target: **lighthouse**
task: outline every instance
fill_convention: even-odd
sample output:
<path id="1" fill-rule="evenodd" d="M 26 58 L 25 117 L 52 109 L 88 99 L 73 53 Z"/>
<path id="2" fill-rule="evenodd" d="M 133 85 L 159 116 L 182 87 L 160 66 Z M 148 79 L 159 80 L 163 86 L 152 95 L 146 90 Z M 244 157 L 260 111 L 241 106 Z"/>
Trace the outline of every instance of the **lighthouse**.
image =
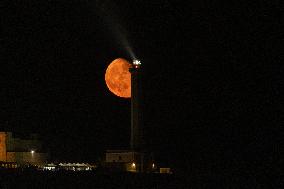
<path id="1" fill-rule="evenodd" d="M 129 70 L 131 74 L 131 131 L 130 146 L 131 150 L 135 151 L 139 151 L 142 150 L 143 142 L 143 131 L 142 129 L 143 125 L 142 120 L 141 99 L 141 62 L 138 60 L 134 60 L 132 66 Z"/>

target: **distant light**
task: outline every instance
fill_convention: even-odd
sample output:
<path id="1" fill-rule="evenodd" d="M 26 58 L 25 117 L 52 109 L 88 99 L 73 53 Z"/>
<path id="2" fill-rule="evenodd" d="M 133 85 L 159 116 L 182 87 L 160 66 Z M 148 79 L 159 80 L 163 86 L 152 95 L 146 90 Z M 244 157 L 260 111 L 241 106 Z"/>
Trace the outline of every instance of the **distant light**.
<path id="1" fill-rule="evenodd" d="M 137 66 L 141 65 L 141 61 L 136 59 L 134 61 L 133 59 L 133 63 L 136 67 Z"/>
<path id="2" fill-rule="evenodd" d="M 55 170 L 55 167 L 44 167 L 44 170 L 50 170 L 48 171 Z"/>
<path id="3" fill-rule="evenodd" d="M 136 164 L 133 162 L 131 166 L 134 168 L 136 167 Z"/>
<path id="4" fill-rule="evenodd" d="M 33 150 L 31 150 L 31 153 L 34 154 L 36 152 Z"/>
<path id="5" fill-rule="evenodd" d="M 153 168 L 155 168 L 155 164 L 153 162 L 152 167 Z"/>

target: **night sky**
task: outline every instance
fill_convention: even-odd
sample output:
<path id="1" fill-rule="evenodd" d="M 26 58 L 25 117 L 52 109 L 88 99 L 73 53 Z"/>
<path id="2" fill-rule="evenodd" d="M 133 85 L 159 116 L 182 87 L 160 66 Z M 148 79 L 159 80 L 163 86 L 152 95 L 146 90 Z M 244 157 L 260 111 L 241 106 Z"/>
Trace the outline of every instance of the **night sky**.
<path id="1" fill-rule="evenodd" d="M 226 174 L 231 171 L 236 172 L 245 168 L 254 167 L 261 171 L 276 168 L 279 162 L 278 155 L 283 139 L 280 133 L 281 113 L 280 86 L 282 86 L 281 55 L 280 44 L 283 40 L 283 32 L 280 32 L 280 6 L 274 2 L 258 3 L 228 2 L 224 4 L 208 1 L 151 1 L 133 0 L 119 2 L 95 0 L 84 0 L 72 1 L 68 0 L 54 1 L 49 0 L 13 1 L 1 2 L 1 26 L 0 105 L 0 130 L 19 132 L 36 132 L 41 134 L 53 160 L 79 162 L 85 161 L 94 162 L 107 149 L 120 149 L 128 147 L 130 139 L 130 100 L 117 97 L 108 90 L 104 80 L 105 70 L 111 61 L 119 57 L 131 60 L 130 54 L 124 46 L 128 44 L 138 58 L 142 61 L 143 81 L 145 137 L 150 149 L 155 152 L 157 161 L 180 170 L 213 174 Z"/>

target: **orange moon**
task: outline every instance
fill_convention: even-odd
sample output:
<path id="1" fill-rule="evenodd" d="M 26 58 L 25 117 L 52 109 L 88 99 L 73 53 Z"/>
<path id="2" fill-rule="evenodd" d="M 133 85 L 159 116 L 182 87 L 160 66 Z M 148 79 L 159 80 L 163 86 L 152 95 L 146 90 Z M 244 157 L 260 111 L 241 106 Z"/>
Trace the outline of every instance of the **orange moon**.
<path id="1" fill-rule="evenodd" d="M 105 75 L 105 78 L 106 84 L 109 90 L 116 95 L 120 97 L 126 98 L 130 98 L 131 96 L 131 75 L 128 69 L 132 66 L 131 65 L 127 60 L 120 58 L 118 58 L 113 61 L 110 64 L 107 68 Z"/>

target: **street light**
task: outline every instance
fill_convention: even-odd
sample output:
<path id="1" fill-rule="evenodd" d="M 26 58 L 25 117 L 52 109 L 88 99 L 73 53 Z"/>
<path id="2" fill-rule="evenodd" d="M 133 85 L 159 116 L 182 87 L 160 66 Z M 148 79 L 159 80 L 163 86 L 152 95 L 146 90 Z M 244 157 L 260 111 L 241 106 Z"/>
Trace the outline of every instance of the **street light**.
<path id="1" fill-rule="evenodd" d="M 133 162 L 131 166 L 133 167 L 131 168 L 135 168 L 136 166 L 137 165 Z"/>

